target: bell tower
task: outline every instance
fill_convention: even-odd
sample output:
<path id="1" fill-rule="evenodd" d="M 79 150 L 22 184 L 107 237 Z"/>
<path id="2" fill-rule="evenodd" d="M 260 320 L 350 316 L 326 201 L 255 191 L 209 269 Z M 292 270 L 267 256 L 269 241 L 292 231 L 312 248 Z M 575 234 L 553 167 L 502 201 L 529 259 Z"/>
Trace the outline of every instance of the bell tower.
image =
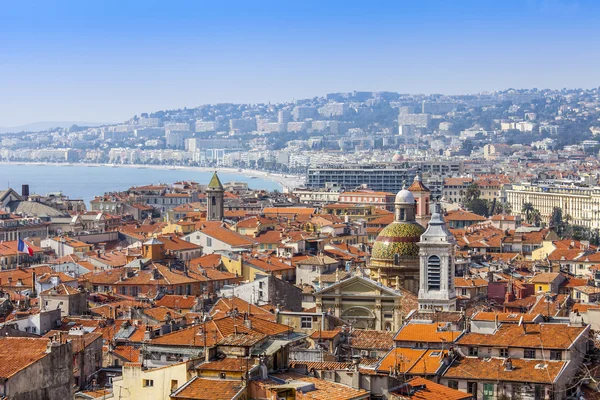
<path id="1" fill-rule="evenodd" d="M 414 195 L 416 202 L 416 219 L 421 225 L 426 226 L 431 216 L 430 209 L 431 193 L 428 187 L 423 184 L 420 170 L 415 176 L 414 181 L 408 189 Z"/>
<path id="2" fill-rule="evenodd" d="M 222 221 L 224 216 L 224 189 L 220 181 L 216 172 L 215 172 L 212 177 L 209 183 L 206 191 L 207 197 L 207 210 L 206 221 Z"/>
<path id="3" fill-rule="evenodd" d="M 420 286 L 418 295 L 419 311 L 432 311 L 436 310 L 447 311 L 456 311 L 456 296 L 454 284 L 455 272 L 455 248 L 456 242 L 454 236 L 450 233 L 442 216 L 439 203 L 436 203 L 427 228 L 422 235 L 419 243 L 420 275 Z"/>

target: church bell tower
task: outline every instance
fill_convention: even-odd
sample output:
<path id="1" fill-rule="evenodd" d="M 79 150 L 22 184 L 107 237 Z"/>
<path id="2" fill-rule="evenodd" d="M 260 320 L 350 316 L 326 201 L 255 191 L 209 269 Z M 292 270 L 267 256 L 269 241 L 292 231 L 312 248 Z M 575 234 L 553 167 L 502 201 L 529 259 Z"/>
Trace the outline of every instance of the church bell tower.
<path id="1" fill-rule="evenodd" d="M 209 183 L 206 191 L 207 197 L 207 210 L 206 221 L 222 221 L 224 216 L 224 189 L 220 181 L 216 172 L 215 172 L 212 177 Z"/>
<path id="2" fill-rule="evenodd" d="M 454 236 L 450 233 L 442 216 L 439 203 L 435 203 L 435 208 L 426 230 L 422 235 L 419 243 L 420 275 L 420 286 L 418 296 L 419 311 L 456 311 L 456 296 L 454 284 L 455 272 L 455 248 L 456 242 Z"/>

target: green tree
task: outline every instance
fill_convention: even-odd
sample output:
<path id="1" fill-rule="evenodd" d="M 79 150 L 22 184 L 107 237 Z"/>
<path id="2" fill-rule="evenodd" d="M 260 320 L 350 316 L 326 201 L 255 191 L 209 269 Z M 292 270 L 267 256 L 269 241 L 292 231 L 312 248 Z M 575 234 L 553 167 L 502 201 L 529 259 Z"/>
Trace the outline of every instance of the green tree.
<path id="1" fill-rule="evenodd" d="M 532 224 L 537 227 L 538 227 L 542 224 L 541 223 L 542 218 L 540 212 L 536 209 L 532 209 L 534 210 L 530 212 L 529 217 L 527 222 L 530 224 Z"/>
<path id="2" fill-rule="evenodd" d="M 552 211 L 552 212 L 549 223 L 550 228 L 554 228 L 559 235 L 561 234 L 564 227 L 563 218 L 563 213 L 561 208 L 559 207 L 554 207 Z"/>
<path id="3" fill-rule="evenodd" d="M 471 183 L 467 188 L 463 196 L 464 202 L 467 203 L 480 198 L 481 194 L 481 192 L 477 183 Z"/>
<path id="4" fill-rule="evenodd" d="M 535 209 L 532 203 L 527 203 L 529 202 L 525 203 L 524 203 L 521 210 L 521 213 L 525 214 L 526 221 L 530 222 L 530 215 Z"/>
<path id="5" fill-rule="evenodd" d="M 476 198 L 466 203 L 467 208 L 472 212 L 476 214 L 488 217 L 490 213 L 489 212 L 490 205 L 489 205 L 487 200 L 478 198 Z"/>

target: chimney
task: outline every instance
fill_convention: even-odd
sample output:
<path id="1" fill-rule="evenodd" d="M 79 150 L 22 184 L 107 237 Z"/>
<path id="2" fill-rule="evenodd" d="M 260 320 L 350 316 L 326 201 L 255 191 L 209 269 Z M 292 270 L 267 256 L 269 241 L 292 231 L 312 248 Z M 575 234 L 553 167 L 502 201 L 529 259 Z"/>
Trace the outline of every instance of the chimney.
<path id="1" fill-rule="evenodd" d="M 510 358 L 507 358 L 505 362 L 505 371 L 511 371 L 513 370 L 512 361 Z"/>
<path id="2" fill-rule="evenodd" d="M 244 314 L 244 326 L 249 329 L 252 329 L 252 321 L 248 318 L 248 314 Z"/>
<path id="3" fill-rule="evenodd" d="M 36 275 L 35 271 L 32 271 L 32 276 L 31 293 L 34 294 L 35 294 L 36 290 L 35 291 L 36 279 Z"/>
<path id="4" fill-rule="evenodd" d="M 154 337 L 154 332 L 152 328 L 148 326 L 147 325 L 144 334 L 144 341 L 148 341 L 153 339 Z"/>
<path id="5" fill-rule="evenodd" d="M 28 198 L 30 193 L 29 190 L 29 185 L 27 184 L 23 184 L 21 189 L 21 193 L 22 197 L 26 199 Z"/>

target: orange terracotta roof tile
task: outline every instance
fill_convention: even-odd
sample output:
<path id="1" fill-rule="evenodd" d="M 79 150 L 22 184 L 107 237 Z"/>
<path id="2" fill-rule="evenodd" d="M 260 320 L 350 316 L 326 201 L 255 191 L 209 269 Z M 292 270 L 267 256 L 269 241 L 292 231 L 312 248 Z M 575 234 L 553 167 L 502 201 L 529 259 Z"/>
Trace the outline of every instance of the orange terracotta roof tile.
<path id="1" fill-rule="evenodd" d="M 220 360 L 204 362 L 196 367 L 196 371 L 227 371 L 244 372 L 250 369 L 254 366 L 254 360 L 249 361 L 245 358 L 225 358 Z"/>
<path id="2" fill-rule="evenodd" d="M 194 307 L 196 303 L 196 299 L 194 296 L 180 295 L 164 295 L 162 298 L 155 302 L 155 305 L 161 307 L 166 307 L 174 309 L 190 309 Z"/>
<path id="3" fill-rule="evenodd" d="M 523 322 L 531 322 L 539 316 L 534 314 L 512 313 L 504 313 L 488 312 L 480 311 L 475 314 L 470 320 L 477 321 L 495 321 L 498 317 L 498 322 L 505 323 L 518 323 L 523 317 Z"/>
<path id="4" fill-rule="evenodd" d="M 519 326 L 516 324 L 502 324 L 494 334 L 485 334 L 472 332 L 465 335 L 456 342 L 460 345 L 473 346 L 518 347 L 527 347 L 538 348 L 542 346 L 547 349 L 566 349 L 585 331 L 589 331 L 589 327 L 570 326 L 565 324 L 530 324 Z"/>
<path id="5" fill-rule="evenodd" d="M 409 323 L 400 329 L 394 338 L 395 341 L 406 342 L 438 343 L 452 343 L 458 339 L 463 331 L 445 330 L 446 324 L 442 323 L 431 324 L 431 323 L 423 324 L 425 323 Z"/>
<path id="6" fill-rule="evenodd" d="M 506 382 L 544 383 L 549 384 L 554 383 L 567 362 L 561 361 L 550 361 L 519 359 L 511 359 L 512 365 L 512 370 L 506 370 L 505 365 L 506 359 L 502 358 L 484 358 L 466 357 L 456 361 L 444 372 L 444 378 L 449 378 Z"/>
<path id="7" fill-rule="evenodd" d="M 362 389 L 354 389 L 348 386 L 338 383 L 336 383 L 313 377 L 291 373 L 281 373 L 272 375 L 275 377 L 287 381 L 300 381 L 314 384 L 315 390 L 302 393 L 302 399 L 319 400 L 342 400 L 365 399 L 369 398 L 369 392 Z M 279 386 L 279 384 L 271 385 L 273 387 Z"/>
<path id="8" fill-rule="evenodd" d="M 249 247 L 255 245 L 256 241 L 246 236 L 238 234 L 238 233 L 225 228 L 219 228 L 213 228 L 203 229 L 201 232 L 212 238 L 220 241 L 232 246 L 244 246 Z"/>
<path id="9" fill-rule="evenodd" d="M 351 341 L 352 347 L 359 349 L 369 349 L 388 350 L 394 346 L 393 340 L 394 332 L 382 331 L 368 330 L 354 329 L 351 334 Z"/>
<path id="10" fill-rule="evenodd" d="M 322 330 L 314 331 L 310 336 L 310 338 L 314 340 L 324 339 L 325 340 L 332 339 L 341 334 L 341 329 L 337 329 L 335 330 L 326 330 L 320 331 Z"/>
<path id="11" fill-rule="evenodd" d="M 376 367 L 376 371 L 386 373 L 395 372 L 401 374 L 406 374 L 433 375 L 440 369 L 442 361 L 446 353 L 441 350 L 413 349 L 409 348 L 402 348 L 398 347 L 391 350 L 380 362 Z"/>
<path id="12" fill-rule="evenodd" d="M 9 378 L 18 372 L 24 369 L 45 357 L 48 353 L 46 351 L 48 339 L 38 338 L 0 337 L 0 359 L 3 360 L 0 364 L 0 377 L 5 379 Z"/>
<path id="13" fill-rule="evenodd" d="M 141 362 L 141 352 L 140 348 L 135 348 L 134 346 L 124 345 L 119 345 L 113 349 L 113 353 L 118 356 L 122 359 L 128 362 Z"/>
<path id="14" fill-rule="evenodd" d="M 229 380 L 217 379 L 194 377 L 180 388 L 171 394 L 171 398 L 176 399 L 214 400 L 231 400 L 244 390 L 243 382 L 238 379 L 234 380 Z"/>
<path id="15" fill-rule="evenodd" d="M 420 377 L 415 377 L 406 382 L 406 386 L 389 393 L 404 399 L 427 400 L 464 400 L 473 398 L 472 394 L 457 390 L 448 387 Z"/>

